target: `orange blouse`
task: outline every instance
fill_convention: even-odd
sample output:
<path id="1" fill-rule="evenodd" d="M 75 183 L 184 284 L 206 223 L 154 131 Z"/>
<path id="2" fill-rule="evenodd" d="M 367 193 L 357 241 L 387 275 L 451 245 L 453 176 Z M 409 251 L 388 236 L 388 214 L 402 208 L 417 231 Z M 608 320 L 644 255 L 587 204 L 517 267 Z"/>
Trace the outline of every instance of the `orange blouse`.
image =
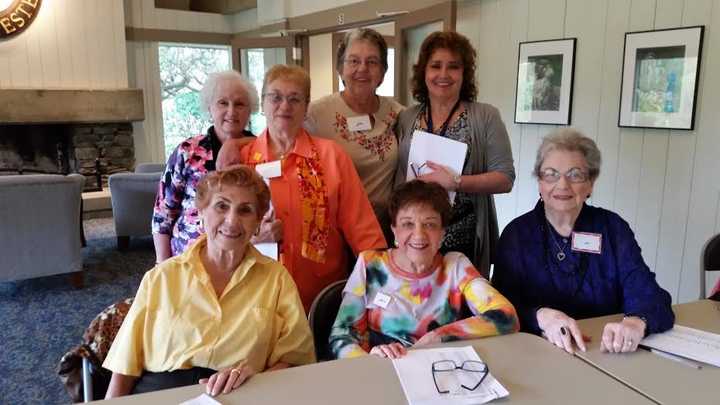
<path id="1" fill-rule="evenodd" d="M 295 280 L 304 306 L 307 311 L 316 295 L 326 286 L 335 281 L 348 277 L 350 269 L 345 241 L 356 255 L 365 250 L 386 248 L 386 244 L 380 227 L 361 182 L 350 158 L 336 142 L 311 136 L 302 128 L 296 138 L 294 149 L 282 161 L 282 176 L 270 179 L 271 198 L 277 220 L 281 220 L 283 225 L 283 239 L 280 243 L 280 260 Z M 323 261 L 314 260 L 303 254 L 303 223 L 306 219 L 303 210 L 303 194 L 298 173 L 297 156 L 308 159 L 319 158 L 320 173 L 327 197 L 327 212 L 323 217 L 327 224 L 327 240 Z M 267 129 L 254 141 L 241 149 L 241 160 L 251 166 L 275 160 L 269 145 Z"/>

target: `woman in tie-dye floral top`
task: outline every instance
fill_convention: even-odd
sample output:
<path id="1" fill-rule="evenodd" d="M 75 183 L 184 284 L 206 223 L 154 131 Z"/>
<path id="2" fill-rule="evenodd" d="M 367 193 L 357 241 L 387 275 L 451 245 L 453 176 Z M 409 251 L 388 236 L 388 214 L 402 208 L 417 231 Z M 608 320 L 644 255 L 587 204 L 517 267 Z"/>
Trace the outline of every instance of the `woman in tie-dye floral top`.
<path id="1" fill-rule="evenodd" d="M 473 266 L 467 257 L 457 252 L 451 252 L 443 256 L 438 253 L 445 226 L 449 221 L 450 207 L 447 192 L 439 185 L 416 180 L 404 184 L 397 189 L 391 198 L 389 209 L 395 241 L 395 248 L 381 251 L 366 251 L 361 254 L 344 290 L 344 297 L 330 335 L 330 348 L 337 358 L 353 357 L 369 353 L 384 357 L 396 358 L 404 355 L 406 347 L 463 339 L 469 339 L 515 332 L 519 329 L 519 322 L 513 305 L 490 285 Z"/>

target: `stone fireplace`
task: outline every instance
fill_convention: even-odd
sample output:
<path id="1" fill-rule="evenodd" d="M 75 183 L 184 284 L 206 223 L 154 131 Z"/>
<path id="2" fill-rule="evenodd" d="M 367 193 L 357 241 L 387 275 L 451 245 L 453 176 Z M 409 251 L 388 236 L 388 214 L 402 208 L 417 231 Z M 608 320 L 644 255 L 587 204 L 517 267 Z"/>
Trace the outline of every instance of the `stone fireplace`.
<path id="1" fill-rule="evenodd" d="M 0 175 L 41 173 L 58 174 L 79 173 L 86 177 L 85 190 L 96 190 L 107 186 L 107 177 L 116 172 L 132 171 L 134 167 L 134 151 L 131 123 L 99 123 L 93 124 L 12 125 L 0 125 Z"/>
<path id="2" fill-rule="evenodd" d="M 107 186 L 107 177 L 114 173 L 133 170 L 135 164 L 133 139 L 131 122 L 144 119 L 142 91 L 135 89 L 114 90 L 0 90 L 0 163 L 0 175 L 43 173 L 78 173 L 86 176 L 85 190 L 96 190 Z"/>

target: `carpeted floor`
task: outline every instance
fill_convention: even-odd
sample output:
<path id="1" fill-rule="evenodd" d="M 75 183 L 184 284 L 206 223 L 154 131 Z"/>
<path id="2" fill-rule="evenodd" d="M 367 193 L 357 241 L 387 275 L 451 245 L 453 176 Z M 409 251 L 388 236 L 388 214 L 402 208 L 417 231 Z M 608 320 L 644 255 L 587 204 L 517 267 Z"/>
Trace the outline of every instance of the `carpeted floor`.
<path id="1" fill-rule="evenodd" d="M 0 346 L 0 404 L 49 404 L 68 403 L 69 399 L 56 373 L 56 367 L 63 354 L 81 341 L 83 332 L 95 315 L 112 303 L 129 296 L 133 296 L 145 271 L 152 267 L 155 258 L 151 237 L 132 238 L 129 251 L 121 253 L 116 250 L 116 242 L 112 218 L 91 219 L 84 222 L 87 245 L 83 250 L 85 277 L 85 287 L 79 290 L 72 288 L 68 275 L 61 275 L 14 282 L 0 283 Z"/>

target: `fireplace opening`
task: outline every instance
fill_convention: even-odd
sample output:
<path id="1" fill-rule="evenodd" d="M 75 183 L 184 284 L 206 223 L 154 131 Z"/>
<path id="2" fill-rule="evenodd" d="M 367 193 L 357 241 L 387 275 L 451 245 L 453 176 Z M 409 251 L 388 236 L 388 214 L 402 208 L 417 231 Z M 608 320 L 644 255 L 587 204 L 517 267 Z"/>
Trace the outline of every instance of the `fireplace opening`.
<path id="1" fill-rule="evenodd" d="M 34 124 L 0 125 L 0 175 L 41 173 L 58 174 L 78 173 L 86 176 L 85 191 L 99 190 L 107 186 L 107 177 L 116 172 L 131 171 L 134 167 L 134 148 L 132 134 L 132 127 L 130 123 L 99 123 L 95 124 Z"/>

